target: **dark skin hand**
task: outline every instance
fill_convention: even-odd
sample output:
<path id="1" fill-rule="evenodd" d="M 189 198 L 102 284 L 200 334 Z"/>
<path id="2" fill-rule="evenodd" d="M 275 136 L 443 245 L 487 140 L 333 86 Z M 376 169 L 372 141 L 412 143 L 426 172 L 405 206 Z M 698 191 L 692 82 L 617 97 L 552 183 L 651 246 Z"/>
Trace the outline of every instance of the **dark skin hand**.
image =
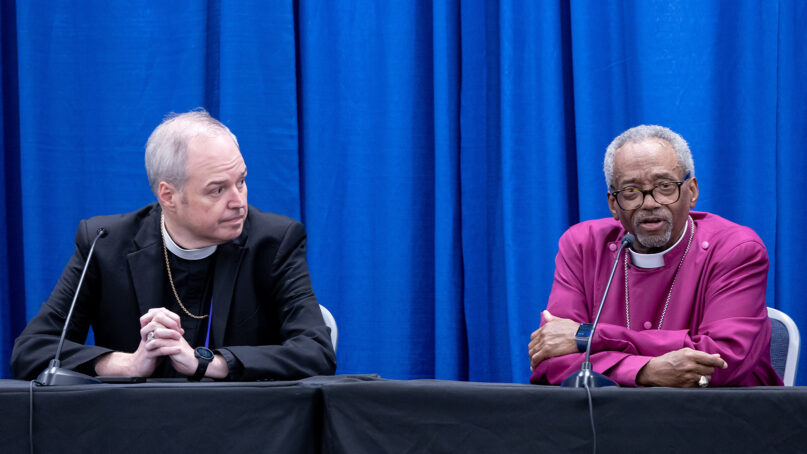
<path id="1" fill-rule="evenodd" d="M 717 354 L 712 354 L 687 348 L 682 348 L 651 359 L 637 374 L 636 384 L 644 386 L 685 387 L 696 387 L 701 376 L 705 376 L 710 379 L 716 368 L 727 369 L 727 363 Z M 532 371 L 544 360 L 555 357 L 578 352 L 576 342 L 574 337 L 580 324 L 569 319 L 555 316 L 545 310 L 542 314 L 544 323 L 540 328 L 532 333 L 529 345 L 530 365 Z"/>
<path id="2" fill-rule="evenodd" d="M 544 324 L 537 330 L 532 333 L 529 345 L 530 365 L 532 371 L 544 360 L 555 357 L 578 352 L 575 336 L 580 324 L 569 319 L 554 316 L 546 310 L 542 313 Z"/>
<path id="3" fill-rule="evenodd" d="M 712 374 L 716 368 L 727 369 L 727 363 L 717 354 L 711 354 L 687 348 L 682 348 L 651 359 L 637 374 L 636 383 L 643 386 L 690 387 L 696 387 L 701 376 L 705 376 L 710 379 Z"/>

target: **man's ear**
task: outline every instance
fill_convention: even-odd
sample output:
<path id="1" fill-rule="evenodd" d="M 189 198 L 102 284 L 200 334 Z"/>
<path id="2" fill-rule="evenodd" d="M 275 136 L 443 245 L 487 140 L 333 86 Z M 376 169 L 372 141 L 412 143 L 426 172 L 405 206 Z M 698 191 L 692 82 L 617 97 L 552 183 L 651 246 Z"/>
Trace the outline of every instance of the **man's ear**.
<path id="1" fill-rule="evenodd" d="M 173 184 L 163 181 L 161 181 L 158 186 L 157 195 L 158 201 L 164 210 L 172 212 L 176 210 L 176 206 L 179 202 L 179 193 L 176 189 Z"/>
<path id="2" fill-rule="evenodd" d="M 616 199 L 608 190 L 606 194 L 609 208 L 610 212 L 611 210 L 612 215 L 615 220 L 619 220 L 619 214 L 618 207 Z"/>
<path id="3" fill-rule="evenodd" d="M 694 209 L 698 200 L 699 192 L 697 180 L 695 177 L 691 177 L 691 182 L 688 182 L 689 186 L 689 198 L 688 203 L 690 209 Z"/>

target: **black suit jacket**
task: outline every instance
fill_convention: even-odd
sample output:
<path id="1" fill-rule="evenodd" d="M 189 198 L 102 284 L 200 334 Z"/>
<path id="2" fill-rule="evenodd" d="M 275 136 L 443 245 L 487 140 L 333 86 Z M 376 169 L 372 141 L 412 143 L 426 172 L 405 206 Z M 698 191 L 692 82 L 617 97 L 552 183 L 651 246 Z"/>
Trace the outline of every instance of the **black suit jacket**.
<path id="1" fill-rule="evenodd" d="M 260 211 L 250 205 L 242 233 L 237 239 L 218 246 L 214 272 L 212 333 L 211 344 L 227 360 L 232 380 L 291 379 L 335 373 L 335 358 L 329 335 L 311 286 L 305 255 L 306 236 L 303 226 L 290 218 Z M 62 367 L 94 375 L 93 361 L 99 356 L 112 351 L 135 352 L 140 340 L 139 317 L 150 309 L 169 305 L 164 299 L 167 281 L 160 230 L 160 206 L 154 203 L 135 212 L 119 215 L 101 216 L 81 221 L 76 236 L 76 249 L 51 295 L 15 342 L 11 364 L 13 375 L 20 379 L 31 379 L 44 369 L 55 354 L 60 334 L 91 243 L 99 227 L 107 228 L 108 235 L 97 242 L 71 322 L 61 357 Z M 94 332 L 96 346 L 84 345 L 90 325 Z"/>

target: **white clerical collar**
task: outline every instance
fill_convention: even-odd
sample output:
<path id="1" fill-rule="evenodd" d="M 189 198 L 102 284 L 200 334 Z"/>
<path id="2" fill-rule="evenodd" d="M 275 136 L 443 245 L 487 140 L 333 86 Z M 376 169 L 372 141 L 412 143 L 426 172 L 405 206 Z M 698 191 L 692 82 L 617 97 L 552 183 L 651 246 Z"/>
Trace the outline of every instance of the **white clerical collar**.
<path id="1" fill-rule="evenodd" d="M 163 220 L 161 227 L 167 249 L 180 258 L 187 260 L 200 260 L 208 257 L 216 251 L 217 245 L 196 249 L 185 249 L 176 244 L 167 231 Z"/>
<path id="2" fill-rule="evenodd" d="M 632 249 L 629 249 L 632 264 L 640 268 L 650 269 L 653 268 L 658 268 L 664 266 L 664 255 L 675 247 L 680 243 L 687 231 L 689 224 L 688 220 L 685 225 L 685 228 L 678 240 L 672 246 L 661 252 L 649 254 L 645 254 L 636 252 Z"/>

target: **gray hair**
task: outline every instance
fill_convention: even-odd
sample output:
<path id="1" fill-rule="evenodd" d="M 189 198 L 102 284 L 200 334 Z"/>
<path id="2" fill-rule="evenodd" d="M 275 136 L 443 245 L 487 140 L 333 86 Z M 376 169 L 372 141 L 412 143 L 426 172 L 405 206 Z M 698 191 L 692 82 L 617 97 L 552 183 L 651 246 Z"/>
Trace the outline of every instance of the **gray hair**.
<path id="1" fill-rule="evenodd" d="M 695 173 L 694 163 L 691 152 L 687 143 L 680 135 L 666 127 L 655 125 L 641 125 L 629 129 L 615 138 L 608 147 L 605 155 L 603 167 L 606 181 L 609 188 L 613 188 L 614 161 L 614 157 L 617 150 L 627 143 L 640 143 L 648 139 L 655 138 L 664 140 L 672 146 L 677 156 L 679 163 L 683 169 L 684 173 L 694 177 Z"/>
<path id="2" fill-rule="evenodd" d="M 182 114 L 170 113 L 152 133 L 147 141 L 145 153 L 145 165 L 151 189 L 157 195 L 159 183 L 165 181 L 172 184 L 180 191 L 187 182 L 187 149 L 190 142 L 195 138 L 200 136 L 215 137 L 227 133 L 238 148 L 238 143 L 234 134 L 223 124 L 211 116 L 202 107 Z"/>

